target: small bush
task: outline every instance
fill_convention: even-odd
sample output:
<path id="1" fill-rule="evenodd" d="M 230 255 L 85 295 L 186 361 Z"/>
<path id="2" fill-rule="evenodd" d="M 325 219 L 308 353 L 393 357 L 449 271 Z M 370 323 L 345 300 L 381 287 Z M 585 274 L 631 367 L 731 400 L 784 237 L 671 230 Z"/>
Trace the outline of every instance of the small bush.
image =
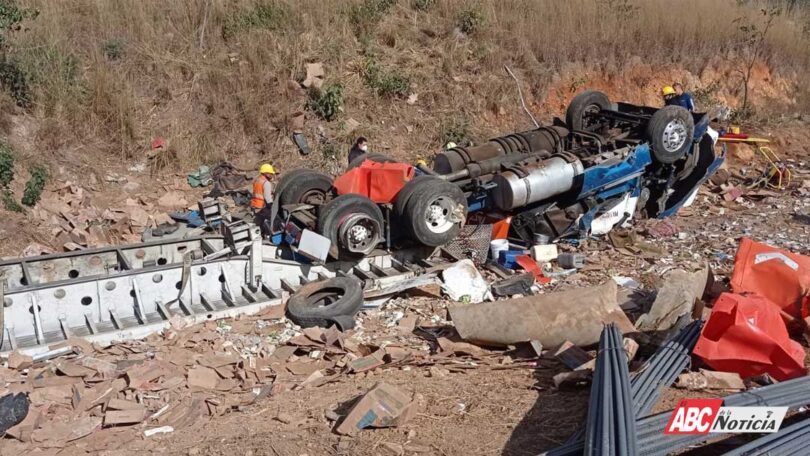
<path id="1" fill-rule="evenodd" d="M 340 108 L 343 103 L 343 88 L 341 84 L 336 83 L 328 86 L 323 89 L 312 89 L 309 93 L 309 99 L 306 107 L 320 118 L 328 121 L 334 120 L 338 116 Z"/>
<path id="2" fill-rule="evenodd" d="M 263 1 L 256 4 L 249 10 L 236 13 L 226 20 L 223 30 L 223 36 L 227 39 L 241 32 L 255 29 L 276 30 L 281 27 L 290 14 L 285 7 L 274 2 Z"/>
<path id="3" fill-rule="evenodd" d="M 443 146 L 450 142 L 456 143 L 458 146 L 472 145 L 469 123 L 467 119 L 462 117 L 456 117 L 442 122 L 441 126 L 440 137 Z"/>
<path id="4" fill-rule="evenodd" d="M 119 38 L 115 38 L 105 42 L 102 46 L 102 51 L 106 57 L 110 60 L 118 60 L 122 58 L 125 52 L 125 44 L 123 40 Z"/>
<path id="5" fill-rule="evenodd" d="M 420 11 L 426 11 L 433 7 L 435 3 L 435 0 L 412 0 L 411 5 L 413 9 Z"/>
<path id="6" fill-rule="evenodd" d="M 14 199 L 14 196 L 9 189 L 3 189 L 0 195 L 0 199 L 2 199 L 2 203 L 4 208 L 9 211 L 21 213 L 24 212 L 24 208 Z"/>
<path id="7" fill-rule="evenodd" d="M 31 178 L 26 182 L 22 199 L 22 203 L 27 206 L 32 207 L 38 202 L 44 189 L 48 175 L 46 169 L 40 166 L 36 166 L 31 172 Z"/>
<path id="8" fill-rule="evenodd" d="M 397 0 L 365 0 L 360 3 L 350 6 L 347 12 L 349 20 L 354 27 L 355 34 L 359 37 L 363 37 L 371 32 L 376 24 L 387 10 L 396 4 Z"/>
<path id="9" fill-rule="evenodd" d="M 367 59 L 361 75 L 366 85 L 374 90 L 379 95 L 385 97 L 405 97 L 409 95 L 411 91 L 411 83 L 408 77 L 392 71 L 383 70 L 373 59 Z"/>
<path id="10" fill-rule="evenodd" d="M 14 175 L 14 158 L 12 146 L 4 142 L 0 142 L 0 187 L 7 187 L 12 182 Z"/>
<path id="11" fill-rule="evenodd" d="M 19 107 L 26 108 L 30 107 L 32 102 L 32 92 L 26 76 L 15 61 L 11 60 L 0 61 L 0 83 L 5 90 L 9 93 Z"/>
<path id="12" fill-rule="evenodd" d="M 468 9 L 468 10 L 461 11 L 457 17 L 457 26 L 462 33 L 469 35 L 474 34 L 483 26 L 485 19 L 482 13 L 474 9 Z"/>
<path id="13" fill-rule="evenodd" d="M 720 83 L 716 81 L 703 87 L 697 88 L 692 91 L 692 95 L 701 112 L 706 111 L 710 108 L 722 104 L 715 94 L 720 90 Z"/>
<path id="14" fill-rule="evenodd" d="M 20 23 L 24 20 L 30 18 L 34 18 L 38 15 L 38 11 L 31 9 L 21 8 L 17 5 L 15 0 L 0 0 L 0 47 L 5 47 L 8 39 L 7 32 L 20 29 Z"/>

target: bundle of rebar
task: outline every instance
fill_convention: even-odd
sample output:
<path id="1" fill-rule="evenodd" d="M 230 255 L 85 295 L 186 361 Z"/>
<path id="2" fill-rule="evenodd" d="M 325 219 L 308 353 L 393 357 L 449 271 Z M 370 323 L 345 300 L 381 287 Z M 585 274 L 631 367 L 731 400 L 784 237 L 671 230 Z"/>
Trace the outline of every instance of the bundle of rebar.
<path id="1" fill-rule="evenodd" d="M 730 395 L 724 398 L 723 406 L 784 406 L 795 408 L 810 404 L 810 376 L 798 378 Z M 641 419 L 637 424 L 639 455 L 659 455 L 663 456 L 684 448 L 701 444 L 711 438 L 720 437 L 716 434 L 696 434 L 682 435 L 664 434 L 664 430 L 673 412 L 668 411 Z"/>
<path id="2" fill-rule="evenodd" d="M 691 352 L 699 336 L 703 324 L 703 320 L 697 320 L 690 323 L 679 331 L 677 335 L 661 346 L 631 380 L 631 392 L 633 399 L 633 407 L 636 420 L 646 416 L 657 401 L 663 388 L 672 384 L 680 373 L 688 366 L 691 359 Z M 546 453 L 549 456 L 560 456 L 577 454 L 581 452 L 585 429 L 581 429 L 569 439 L 567 443 Z"/>
<path id="3" fill-rule="evenodd" d="M 806 418 L 789 426 L 785 427 L 774 433 L 768 434 L 726 453 L 725 456 L 752 456 L 759 455 L 780 456 L 790 456 L 798 454 L 805 454 L 807 446 L 810 445 L 810 418 Z"/>
<path id="4" fill-rule="evenodd" d="M 637 454 L 636 427 L 627 363 L 627 358 L 624 348 L 621 333 L 614 324 L 609 324 L 603 329 L 600 340 L 593 382 L 591 390 L 585 436 L 584 455 L 622 455 L 633 456 Z"/>

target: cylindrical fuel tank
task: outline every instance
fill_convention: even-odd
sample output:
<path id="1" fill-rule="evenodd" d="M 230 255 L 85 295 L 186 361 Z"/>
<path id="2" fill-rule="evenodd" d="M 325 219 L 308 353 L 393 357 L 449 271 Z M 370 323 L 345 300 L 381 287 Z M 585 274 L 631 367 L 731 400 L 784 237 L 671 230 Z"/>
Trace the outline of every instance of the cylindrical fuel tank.
<path id="1" fill-rule="evenodd" d="M 519 167 L 518 171 L 509 170 L 495 175 L 491 181 L 497 185 L 492 194 L 495 204 L 499 209 L 507 211 L 522 207 L 543 200 L 570 190 L 574 184 L 575 177 L 583 172 L 583 167 L 581 161 L 575 159 L 571 161 L 559 156 L 555 156 L 535 164 L 526 165 Z"/>
<path id="2" fill-rule="evenodd" d="M 562 138 L 568 136 L 568 130 L 563 127 L 553 126 L 544 126 L 534 130 L 494 138 L 481 145 L 470 147 L 457 147 L 436 155 L 433 164 L 433 170 L 442 175 L 450 174 L 464 169 L 470 164 L 510 154 L 526 154 L 546 151 L 550 154 L 560 151 Z"/>

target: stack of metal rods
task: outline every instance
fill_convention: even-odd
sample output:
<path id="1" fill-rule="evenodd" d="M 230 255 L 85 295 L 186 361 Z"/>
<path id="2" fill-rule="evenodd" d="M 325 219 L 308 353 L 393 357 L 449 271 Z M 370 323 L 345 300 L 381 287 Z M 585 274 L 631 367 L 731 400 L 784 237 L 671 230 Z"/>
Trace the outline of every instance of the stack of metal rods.
<path id="1" fill-rule="evenodd" d="M 634 410 L 636 418 L 642 418 L 650 412 L 659 398 L 663 388 L 672 384 L 690 363 L 692 350 L 698 339 L 703 325 L 703 320 L 697 320 L 690 323 L 681 330 L 678 335 L 662 345 L 633 378 L 631 382 L 631 388 L 633 395 Z"/>
<path id="2" fill-rule="evenodd" d="M 810 376 L 806 376 L 731 395 L 724 398 L 723 406 L 787 406 L 791 408 L 796 408 L 810 404 Z M 664 434 L 665 428 L 672 414 L 672 410 L 640 419 L 637 424 L 639 455 L 658 455 L 663 456 L 684 448 L 701 444 L 710 439 L 720 436 L 716 434 L 670 435 Z"/>
<path id="3" fill-rule="evenodd" d="M 633 456 L 637 454 L 636 429 L 626 356 L 622 340 L 622 334 L 613 323 L 603 329 L 600 340 L 593 383 L 591 390 L 585 436 L 585 455 L 622 455 Z"/>
<path id="4" fill-rule="evenodd" d="M 647 415 L 659 398 L 663 387 L 671 385 L 682 371 L 688 366 L 691 359 L 691 352 L 699 336 L 703 324 L 703 320 L 695 320 L 686 326 L 673 338 L 661 346 L 632 379 L 631 388 L 635 418 L 639 419 Z M 584 427 L 571 436 L 567 443 L 546 453 L 549 456 L 573 455 L 581 452 L 584 435 Z"/>
<path id="5" fill-rule="evenodd" d="M 774 433 L 768 434 L 726 453 L 725 456 L 750 456 L 759 455 L 780 456 L 790 456 L 800 454 L 806 454 L 808 445 L 810 445 L 810 418 L 806 418 L 789 426 L 785 427 Z"/>

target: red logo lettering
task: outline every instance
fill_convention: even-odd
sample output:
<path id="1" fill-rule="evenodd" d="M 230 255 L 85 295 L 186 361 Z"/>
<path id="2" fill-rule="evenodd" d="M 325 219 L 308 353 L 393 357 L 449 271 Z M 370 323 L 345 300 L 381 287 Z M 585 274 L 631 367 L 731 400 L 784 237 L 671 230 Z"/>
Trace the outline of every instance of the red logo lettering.
<path id="1" fill-rule="evenodd" d="M 711 428 L 713 423 L 722 404 L 722 399 L 686 399 L 680 401 L 673 412 L 664 432 L 666 434 L 707 434 Z"/>

